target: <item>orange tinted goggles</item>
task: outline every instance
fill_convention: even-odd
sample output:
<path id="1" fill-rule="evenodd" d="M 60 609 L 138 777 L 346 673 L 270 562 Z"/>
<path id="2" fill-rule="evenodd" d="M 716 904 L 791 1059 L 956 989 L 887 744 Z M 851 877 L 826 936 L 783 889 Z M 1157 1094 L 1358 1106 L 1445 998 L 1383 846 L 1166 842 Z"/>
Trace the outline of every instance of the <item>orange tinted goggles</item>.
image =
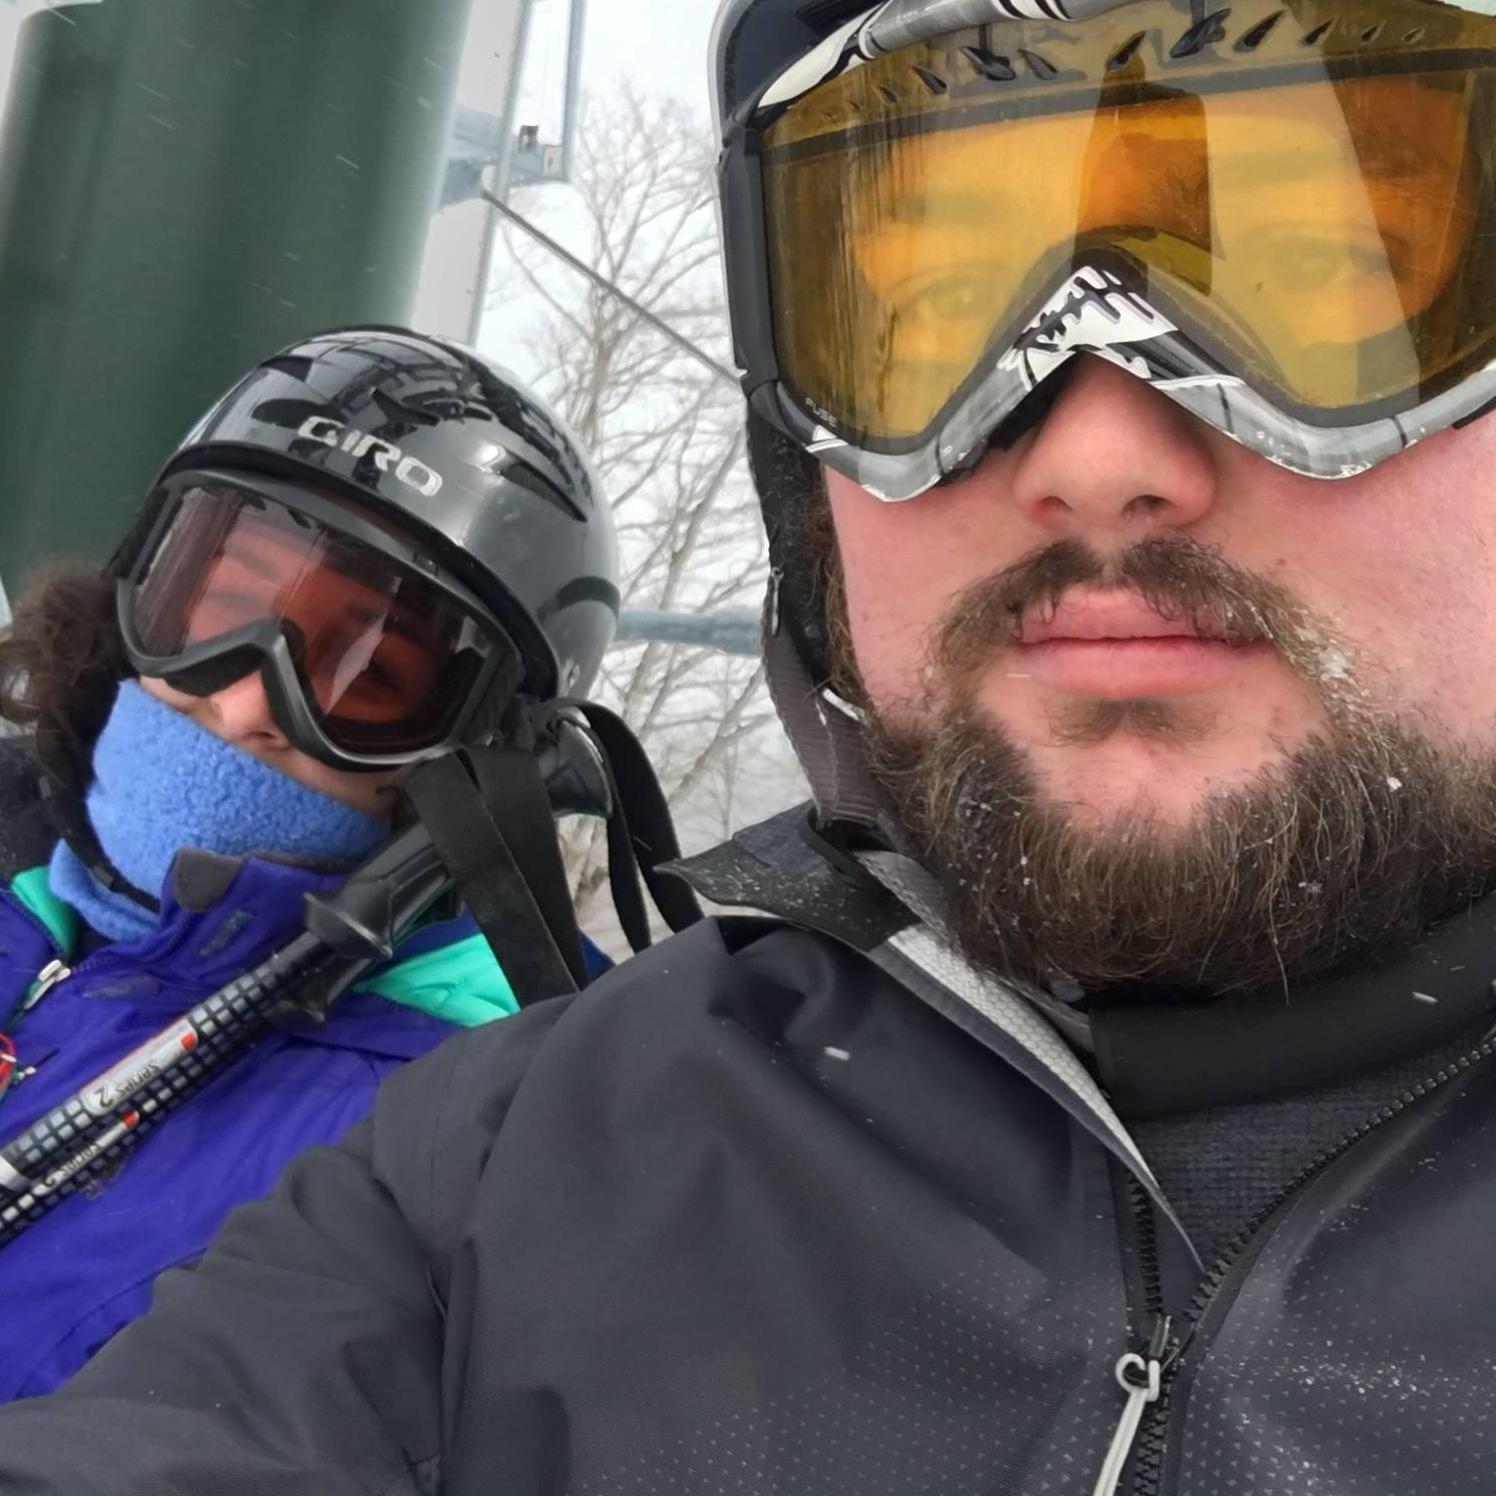
<path id="1" fill-rule="evenodd" d="M 258 654 L 284 652 L 294 668 L 298 705 L 334 749 L 355 755 L 410 756 L 444 741 L 472 707 L 475 690 L 487 676 L 503 636 L 457 602 L 449 591 L 333 525 L 246 488 L 192 483 L 177 495 L 159 535 L 126 584 L 122 606 L 127 644 L 144 672 L 191 677 L 195 666 L 212 689 L 222 688 L 225 659 L 255 669 Z M 297 738 L 296 723 L 281 722 L 290 737 Z"/>

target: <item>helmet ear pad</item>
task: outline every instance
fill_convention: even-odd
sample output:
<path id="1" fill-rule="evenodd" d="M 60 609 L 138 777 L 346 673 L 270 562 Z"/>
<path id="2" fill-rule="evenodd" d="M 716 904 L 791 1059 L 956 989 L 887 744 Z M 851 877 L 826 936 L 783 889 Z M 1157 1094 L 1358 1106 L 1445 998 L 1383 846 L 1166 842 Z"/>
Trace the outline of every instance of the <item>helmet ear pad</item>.
<path id="1" fill-rule="evenodd" d="M 788 630 L 799 656 L 816 683 L 829 680 L 829 635 L 826 612 L 826 559 L 821 549 L 830 532 L 818 522 L 817 507 L 826 504 L 822 466 L 798 445 L 750 407 L 747 416 L 748 456 L 765 523 L 780 626 Z"/>

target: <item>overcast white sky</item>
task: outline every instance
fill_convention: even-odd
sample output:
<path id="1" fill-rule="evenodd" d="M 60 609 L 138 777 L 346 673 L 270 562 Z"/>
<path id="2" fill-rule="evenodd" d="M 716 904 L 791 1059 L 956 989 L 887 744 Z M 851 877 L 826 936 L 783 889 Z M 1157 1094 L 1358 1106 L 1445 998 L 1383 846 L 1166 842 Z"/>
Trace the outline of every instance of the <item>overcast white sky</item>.
<path id="1" fill-rule="evenodd" d="M 709 131 L 708 43 L 719 0 L 588 0 L 583 59 L 583 93 L 599 98 L 626 79 L 639 91 L 678 99 Z M 533 12 L 529 62 L 519 108 L 522 121 L 542 120 L 545 134 L 559 134 L 559 102 L 564 94 L 566 20 L 571 0 L 538 0 Z M 497 314 L 490 311 L 478 340 L 483 349 L 525 375 L 532 373 L 523 344 L 526 317 L 521 307 L 510 304 Z M 544 217 L 547 230 L 574 252 L 587 256 L 584 234 L 569 235 L 564 202 L 566 188 L 527 189 L 515 204 L 527 213 Z M 503 282 L 502 249 L 494 281 Z"/>
<path id="2" fill-rule="evenodd" d="M 586 86 L 596 90 L 618 75 L 631 76 L 641 87 L 678 96 L 705 119 L 709 104 L 707 53 L 710 31 L 718 7 L 717 0 L 636 0 L 631 5 L 615 0 L 590 0 L 585 54 Z M 564 0 L 544 0 L 549 7 L 561 6 Z"/>

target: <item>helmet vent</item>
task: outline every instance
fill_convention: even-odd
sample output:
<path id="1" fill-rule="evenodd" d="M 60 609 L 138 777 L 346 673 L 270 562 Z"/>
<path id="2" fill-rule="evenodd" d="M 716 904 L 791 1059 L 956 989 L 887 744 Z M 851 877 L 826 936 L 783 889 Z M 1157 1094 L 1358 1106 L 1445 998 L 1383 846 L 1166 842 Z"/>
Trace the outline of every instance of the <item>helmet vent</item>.
<path id="1" fill-rule="evenodd" d="M 441 389 L 401 396 L 395 396 L 377 389 L 372 392 L 375 402 L 388 420 L 412 427 L 434 427 L 446 421 L 459 420 L 490 421 L 494 415 L 487 406 L 468 399 L 448 389 Z"/>
<path id="2" fill-rule="evenodd" d="M 1253 25 L 1235 42 L 1235 50 L 1242 52 L 1254 50 L 1263 43 L 1285 14 L 1284 10 L 1278 10 Z"/>
<path id="3" fill-rule="evenodd" d="M 918 65 L 914 65 L 912 71 L 931 95 L 939 96 L 947 93 L 949 87 L 945 79 L 931 69 Z"/>
<path id="4" fill-rule="evenodd" d="M 588 515 L 576 501 L 527 464 L 513 459 L 504 460 L 499 470 L 501 476 L 578 520 L 587 521 Z"/>
<path id="5" fill-rule="evenodd" d="M 1191 26 L 1170 49 L 1169 56 L 1175 60 L 1195 56 L 1209 46 L 1224 40 L 1226 34 L 1224 22 L 1230 13 L 1228 9 L 1221 9 L 1206 16 Z"/>
<path id="6" fill-rule="evenodd" d="M 1106 61 L 1106 70 L 1110 73 L 1116 68 L 1125 68 L 1137 55 L 1138 48 L 1142 46 L 1148 34 L 1146 31 L 1138 31 L 1128 38 Z"/>
<path id="7" fill-rule="evenodd" d="M 270 358 L 264 361 L 262 368 L 273 369 L 289 374 L 302 382 L 310 382 L 313 364 L 309 358 L 295 355 L 281 354 Z"/>
<path id="8" fill-rule="evenodd" d="M 1018 55 L 1022 58 L 1034 77 L 1045 82 L 1057 78 L 1060 74 L 1060 69 L 1051 61 L 1039 54 L 1022 48 Z"/>
<path id="9" fill-rule="evenodd" d="M 968 46 L 961 49 L 963 54 L 981 76 L 987 80 L 1000 82 L 1014 80 L 1018 75 L 1008 58 L 994 53 L 986 48 L 978 46 Z"/>
<path id="10" fill-rule="evenodd" d="M 371 392 L 374 402 L 388 421 L 411 428 L 418 427 L 435 427 L 441 419 L 440 413 L 429 408 L 430 402 L 417 396 L 403 398 L 394 396 L 383 390 L 376 388 Z"/>

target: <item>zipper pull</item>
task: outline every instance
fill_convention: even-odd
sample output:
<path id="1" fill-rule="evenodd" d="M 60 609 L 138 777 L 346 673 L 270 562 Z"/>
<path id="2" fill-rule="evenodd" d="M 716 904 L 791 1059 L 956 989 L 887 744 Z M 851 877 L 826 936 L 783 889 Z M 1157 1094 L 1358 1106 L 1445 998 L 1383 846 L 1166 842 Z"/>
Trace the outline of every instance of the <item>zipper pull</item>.
<path id="1" fill-rule="evenodd" d="M 61 959 L 55 959 L 42 968 L 18 1011 L 21 1015 L 31 1010 L 55 987 L 72 975 L 72 969 Z"/>
<path id="2" fill-rule="evenodd" d="M 1097 1480 L 1091 1496 L 1115 1496 L 1147 1407 L 1157 1401 L 1161 1393 L 1164 1353 L 1168 1343 L 1171 1321 L 1167 1316 L 1161 1316 L 1157 1322 L 1146 1353 L 1130 1352 L 1123 1354 L 1116 1363 L 1114 1374 L 1127 1399 Z"/>

